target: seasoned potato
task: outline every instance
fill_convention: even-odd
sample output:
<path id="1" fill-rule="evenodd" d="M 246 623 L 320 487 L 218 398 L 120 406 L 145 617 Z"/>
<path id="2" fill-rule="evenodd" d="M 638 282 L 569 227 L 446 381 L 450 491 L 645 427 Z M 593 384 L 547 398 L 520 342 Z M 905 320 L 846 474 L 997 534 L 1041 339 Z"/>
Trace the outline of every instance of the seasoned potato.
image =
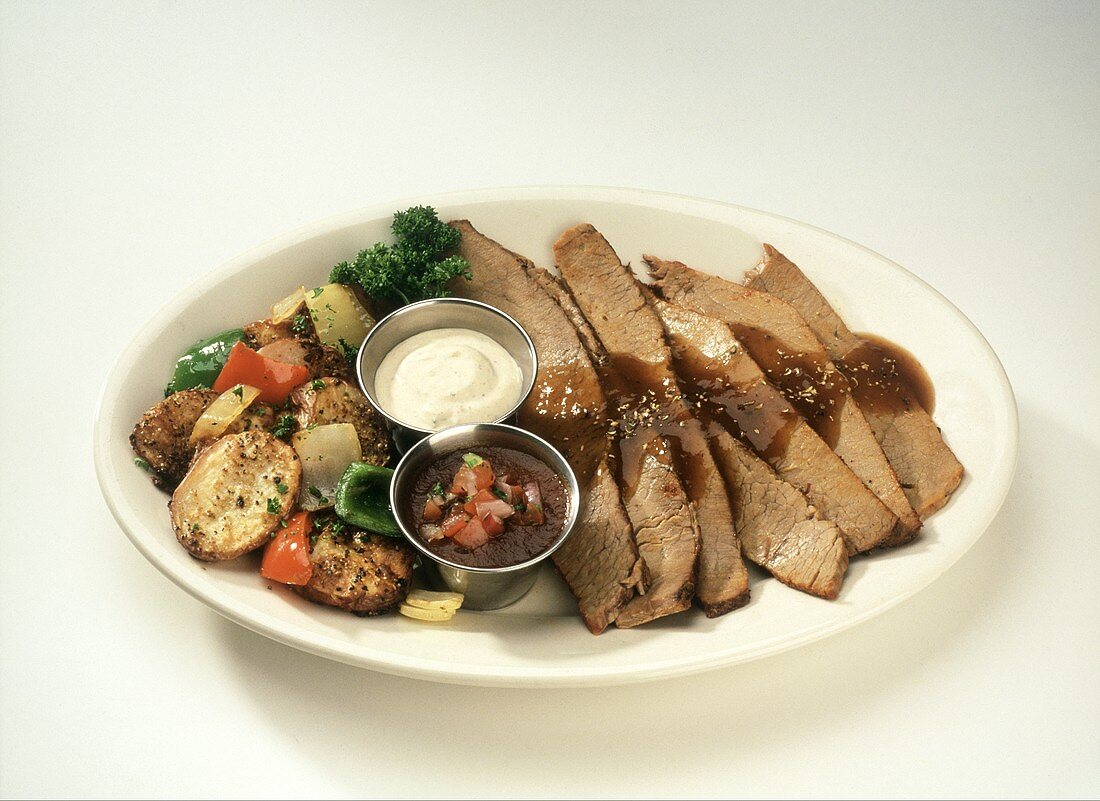
<path id="1" fill-rule="evenodd" d="M 408 595 L 414 563 L 412 549 L 402 540 L 364 532 L 333 534 L 331 527 L 326 527 L 317 536 L 310 555 L 314 571 L 308 583 L 294 589 L 302 596 L 314 602 L 337 607 L 361 615 L 376 615 L 394 608 Z"/>
<path id="2" fill-rule="evenodd" d="M 287 364 L 300 365 L 305 366 L 309 343 L 300 339 L 287 337 L 269 342 L 258 349 L 259 354 L 273 360 Z"/>
<path id="3" fill-rule="evenodd" d="M 157 486 L 167 489 L 173 489 L 183 477 L 194 454 L 194 448 L 190 445 L 189 440 L 194 425 L 206 408 L 219 395 L 216 391 L 204 389 L 188 389 L 173 394 L 154 405 L 140 419 L 130 436 L 131 445 L 136 454 L 148 463 L 153 473 L 153 481 Z"/>
<path id="4" fill-rule="evenodd" d="M 266 430 L 271 428 L 275 423 L 277 415 L 274 407 L 269 404 L 258 402 L 253 402 L 238 418 L 231 423 L 224 433 L 233 434 L 251 430 Z"/>
<path id="5" fill-rule="evenodd" d="M 292 327 L 293 323 L 292 318 L 278 323 L 266 319 L 253 322 L 244 327 L 246 343 L 255 349 L 261 348 L 281 339 L 292 339 L 296 337 Z M 301 308 L 305 310 L 304 302 Z"/>
<path id="6" fill-rule="evenodd" d="M 233 559 L 264 544 L 283 516 L 292 511 L 300 488 L 301 466 L 297 455 L 292 447 L 264 431 L 254 429 L 219 438 L 198 453 L 173 495 L 169 505 L 172 524 L 179 542 L 197 559 L 215 561 Z"/>
<path id="7" fill-rule="evenodd" d="M 361 444 L 364 461 L 381 466 L 386 464 L 390 457 L 390 438 L 382 419 L 371 406 L 361 391 L 351 384 L 333 376 L 326 376 L 318 380 L 324 385 L 314 389 L 314 382 L 306 383 L 294 390 L 290 398 L 296 410 L 295 414 L 300 427 L 333 423 L 350 423 L 354 425 Z"/>
<path id="8" fill-rule="evenodd" d="M 316 345 L 307 352 L 305 364 L 310 368 L 311 378 L 329 376 L 339 378 L 355 387 L 357 380 L 353 368 L 345 356 L 336 349 L 325 345 Z"/>

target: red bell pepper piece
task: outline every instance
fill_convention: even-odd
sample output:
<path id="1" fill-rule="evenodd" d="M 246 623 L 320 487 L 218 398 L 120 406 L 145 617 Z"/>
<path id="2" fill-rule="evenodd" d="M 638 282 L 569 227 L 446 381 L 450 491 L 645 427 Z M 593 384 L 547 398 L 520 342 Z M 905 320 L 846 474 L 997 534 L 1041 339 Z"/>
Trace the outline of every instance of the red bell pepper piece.
<path id="1" fill-rule="evenodd" d="M 280 405 L 284 403 L 293 389 L 309 379 L 309 369 L 305 366 L 282 363 L 261 355 L 241 342 L 237 342 L 233 347 L 225 364 L 213 385 L 213 389 L 219 392 L 224 392 L 239 384 L 244 384 L 261 390 L 258 400 L 269 404 Z"/>
<path id="2" fill-rule="evenodd" d="M 311 513 L 303 511 L 295 514 L 288 519 L 286 527 L 278 530 L 275 536 L 266 546 L 261 567 L 261 575 L 266 578 L 281 583 L 300 586 L 308 583 L 312 575 L 309 537 L 312 530 Z"/>

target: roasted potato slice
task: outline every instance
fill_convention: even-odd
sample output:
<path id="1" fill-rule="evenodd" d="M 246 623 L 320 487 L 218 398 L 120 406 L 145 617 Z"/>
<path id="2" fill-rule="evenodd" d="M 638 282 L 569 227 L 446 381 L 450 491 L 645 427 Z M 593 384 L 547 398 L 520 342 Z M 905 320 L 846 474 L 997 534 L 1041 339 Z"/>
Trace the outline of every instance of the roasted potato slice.
<path id="1" fill-rule="evenodd" d="M 294 588 L 300 595 L 314 602 L 337 607 L 362 616 L 379 614 L 394 608 L 408 595 L 415 560 L 412 549 L 402 540 L 345 528 L 340 534 L 334 534 L 330 524 L 318 534 L 312 547 L 310 557 L 313 567 L 312 577 L 306 585 Z"/>
<path id="2" fill-rule="evenodd" d="M 354 425 L 361 444 L 364 461 L 381 466 L 385 465 L 390 459 L 390 437 L 381 417 L 371 406 L 361 391 L 350 383 L 333 376 L 327 376 L 299 386 L 290 396 L 300 428 L 331 423 L 350 423 Z"/>
<path id="3" fill-rule="evenodd" d="M 218 397 L 217 391 L 203 389 L 188 389 L 173 394 L 158 402 L 142 416 L 129 437 L 134 452 L 149 464 L 155 485 L 169 490 L 175 487 L 185 474 L 194 454 L 194 448 L 188 441 L 196 422 L 208 405 Z"/>
<path id="4" fill-rule="evenodd" d="M 292 318 L 277 323 L 266 319 L 253 322 L 244 327 L 246 343 L 255 349 L 264 347 L 281 339 L 291 339 L 295 338 Z M 303 314 L 305 307 L 304 301 L 301 306 Z"/>
<path id="5" fill-rule="evenodd" d="M 253 430 L 267 430 L 274 426 L 277 417 L 275 409 L 272 405 L 256 401 L 252 403 L 238 418 L 231 423 L 224 433 L 233 434 Z"/>
<path id="6" fill-rule="evenodd" d="M 300 488 L 301 465 L 293 448 L 265 431 L 253 429 L 219 438 L 198 453 L 173 495 L 169 505 L 172 524 L 178 540 L 194 557 L 206 561 L 217 561 L 233 559 L 263 545 L 285 515 L 292 511 Z"/>
<path id="7" fill-rule="evenodd" d="M 266 344 L 258 349 L 258 353 L 265 357 L 285 364 L 306 365 L 306 359 L 310 343 L 297 338 L 288 337 L 275 340 Z"/>
<path id="8" fill-rule="evenodd" d="M 355 386 L 357 381 L 353 368 L 346 357 L 337 349 L 324 345 L 316 345 L 308 350 L 305 363 L 309 369 L 313 378 L 328 376 L 335 377 Z"/>

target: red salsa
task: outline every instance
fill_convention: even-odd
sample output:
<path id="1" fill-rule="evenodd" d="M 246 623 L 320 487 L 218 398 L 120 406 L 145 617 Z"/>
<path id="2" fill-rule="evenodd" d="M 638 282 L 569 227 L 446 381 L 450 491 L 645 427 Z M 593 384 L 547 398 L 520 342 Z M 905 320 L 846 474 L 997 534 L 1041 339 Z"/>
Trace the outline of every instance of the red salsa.
<path id="1" fill-rule="evenodd" d="M 410 515 L 415 520 L 418 535 L 429 550 L 446 560 L 472 567 L 504 567 L 526 562 L 548 549 L 561 533 L 567 513 L 567 495 L 561 478 L 538 458 L 510 448 L 485 447 L 470 451 L 457 451 L 437 459 L 418 476 L 413 486 Z"/>

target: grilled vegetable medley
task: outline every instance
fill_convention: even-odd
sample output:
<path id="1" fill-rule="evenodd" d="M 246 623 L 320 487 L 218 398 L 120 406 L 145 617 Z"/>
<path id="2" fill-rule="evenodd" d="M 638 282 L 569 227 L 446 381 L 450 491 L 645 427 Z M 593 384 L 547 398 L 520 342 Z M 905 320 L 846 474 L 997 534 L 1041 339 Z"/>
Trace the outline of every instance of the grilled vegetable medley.
<path id="1" fill-rule="evenodd" d="M 388 504 L 392 443 L 386 426 L 358 387 L 351 364 L 374 321 L 369 309 L 443 292 L 442 282 L 463 272 L 465 263 L 440 252 L 456 243 L 457 232 L 440 222 L 431 208 L 414 208 L 395 216 L 396 246 L 378 245 L 352 265 L 341 265 L 333 271 L 336 282 L 312 289 L 301 287 L 273 305 L 269 317 L 200 340 L 178 357 L 164 396 L 141 417 L 130 436 L 136 464 L 150 473 L 154 484 L 170 494 L 170 520 L 178 542 L 196 559 L 214 563 L 262 550 L 260 573 L 267 580 L 286 585 L 306 599 L 366 616 L 401 608 L 411 617 L 428 620 L 449 619 L 461 603 L 461 596 L 408 598 L 416 558 L 401 535 Z"/>

